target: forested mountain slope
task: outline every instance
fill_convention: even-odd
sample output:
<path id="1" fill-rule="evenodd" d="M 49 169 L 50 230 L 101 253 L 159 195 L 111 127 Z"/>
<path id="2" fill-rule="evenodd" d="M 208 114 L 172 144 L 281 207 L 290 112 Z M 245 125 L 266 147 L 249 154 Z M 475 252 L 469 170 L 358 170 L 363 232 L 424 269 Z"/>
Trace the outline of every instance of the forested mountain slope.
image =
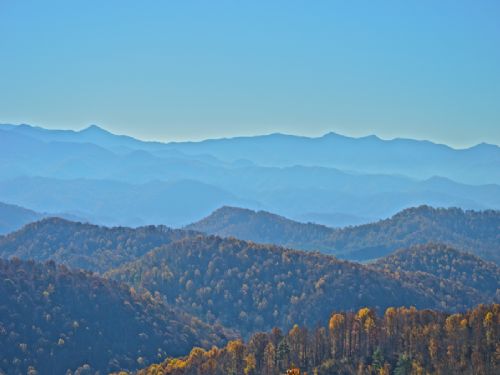
<path id="1" fill-rule="evenodd" d="M 225 341 L 225 332 L 220 328 L 208 326 L 193 318 L 164 304 L 160 298 L 153 298 L 149 293 L 139 295 L 125 285 L 95 276 L 85 271 L 74 271 L 51 262 L 45 264 L 15 259 L 10 261 L 0 260 L 0 373 L 12 375 L 31 373 L 35 370 L 40 374 L 64 374 L 69 369 L 73 371 L 85 365 L 102 374 L 123 369 L 135 369 L 169 355 L 184 355 L 193 347 L 200 345 L 206 347 Z"/>
<path id="2" fill-rule="evenodd" d="M 230 236 L 262 243 L 271 243 L 304 250 L 317 250 L 349 259 L 364 260 L 384 256 L 397 249 L 430 242 L 447 244 L 457 249 L 472 252 L 486 259 L 500 263 L 500 211 L 491 210 L 479 211 L 466 211 L 456 208 L 434 208 L 427 206 L 406 209 L 388 219 L 368 224 L 338 229 L 330 228 L 320 225 L 299 223 L 273 214 L 229 207 L 221 208 L 208 217 L 186 227 L 187 228 L 221 236 Z"/>
<path id="3" fill-rule="evenodd" d="M 57 218 L 48 218 L 28 225 L 16 232 L 0 237 L 0 257 L 6 258 L 14 256 L 24 259 L 33 259 L 38 261 L 53 260 L 58 263 L 67 265 L 74 268 L 80 268 L 99 272 L 103 272 L 122 263 L 133 260 L 160 245 L 172 242 L 196 234 L 191 231 L 171 229 L 163 226 L 150 226 L 135 228 L 116 227 L 110 228 L 100 226 L 69 221 Z"/>
<path id="4" fill-rule="evenodd" d="M 157 248 L 136 261 L 124 265 L 107 273 L 106 276 L 129 283 L 138 288 L 145 288 L 152 292 L 160 292 L 167 300 L 208 322 L 219 322 L 225 326 L 239 330 L 243 335 L 276 327 L 286 328 L 298 323 L 311 327 L 325 319 L 332 310 L 348 310 L 368 306 L 381 310 L 393 305 L 412 305 L 422 308 L 439 308 L 450 310 L 464 309 L 481 302 L 490 302 L 491 299 L 470 288 L 425 274 L 418 279 L 418 283 L 409 275 L 403 274 L 397 275 L 358 264 L 339 260 L 331 256 L 314 253 L 291 250 L 271 245 L 260 245 L 235 239 L 202 236 L 179 241 Z"/>
<path id="5" fill-rule="evenodd" d="M 228 374 L 267 375 L 284 374 L 288 369 L 292 375 L 304 373 L 322 375 L 340 374 L 379 375 L 434 374 L 473 374 L 496 375 L 500 372 L 500 361 L 498 357 L 500 337 L 500 304 L 487 306 L 481 305 L 465 313 L 450 315 L 436 311 L 402 308 L 388 308 L 383 316 L 365 307 L 356 312 L 335 312 L 317 328 L 313 330 L 296 326 L 288 332 L 278 330 L 254 335 L 248 342 L 232 341 L 224 348 L 213 348 L 208 351 L 196 348 L 186 357 L 166 360 L 160 364 L 153 365 L 138 372 L 139 375 L 224 375 Z"/>
<path id="6" fill-rule="evenodd" d="M 275 244 L 299 249 L 310 250 L 324 250 L 322 243 L 328 239 L 334 232 L 334 228 L 312 223 L 303 223 L 291 220 L 279 215 L 264 211 L 255 211 L 236 207 L 224 206 L 214 212 L 209 216 L 187 226 L 184 228 L 210 234 L 225 237 L 234 237 L 239 239 L 263 243 Z"/>
<path id="7" fill-rule="evenodd" d="M 422 272 L 466 286 L 475 289 L 479 292 L 495 297 L 500 303 L 500 267 L 491 262 L 487 262 L 472 254 L 458 251 L 445 245 L 433 244 L 419 245 L 406 249 L 400 250 L 375 262 L 372 266 L 378 269 L 387 270 L 391 272 Z"/>

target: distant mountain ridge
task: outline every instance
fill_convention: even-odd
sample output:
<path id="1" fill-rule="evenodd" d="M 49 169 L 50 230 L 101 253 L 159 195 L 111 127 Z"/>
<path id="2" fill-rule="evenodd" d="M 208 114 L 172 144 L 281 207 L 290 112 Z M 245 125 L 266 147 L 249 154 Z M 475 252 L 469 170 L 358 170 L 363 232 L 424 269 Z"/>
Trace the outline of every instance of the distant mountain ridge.
<path id="1" fill-rule="evenodd" d="M 16 205 L 12 205 L 0 202 L 0 235 L 16 230 L 29 223 L 41 219 L 43 215 L 32 210 L 27 209 Z"/>
<path id="2" fill-rule="evenodd" d="M 428 178 L 434 175 L 446 176 L 457 181 L 472 183 L 479 180 L 485 183 L 499 183 L 500 172 L 495 170 L 500 162 L 500 148 L 496 145 L 482 143 L 466 149 L 454 149 L 448 146 L 425 141 L 397 138 L 390 140 L 383 140 L 375 136 L 355 138 L 341 135 L 332 132 L 316 138 L 279 134 L 207 140 L 198 142 L 170 143 L 170 147 L 186 153 L 209 153 L 222 160 L 248 159 L 260 165 L 271 166 L 313 165 L 358 171 L 364 173 L 404 174 L 416 178 Z"/>
<path id="3" fill-rule="evenodd" d="M 458 208 L 438 209 L 427 206 L 421 206 L 416 208 L 405 209 L 388 219 L 357 226 L 342 228 L 332 228 L 310 223 L 299 223 L 271 213 L 230 207 L 223 207 L 205 218 L 186 227 L 188 229 L 227 237 L 229 236 L 261 243 L 271 243 L 304 250 L 316 250 L 350 259 L 363 260 L 384 256 L 397 249 L 430 242 L 445 243 L 458 249 L 472 252 L 486 259 L 500 263 L 500 211 L 464 211 Z"/>
<path id="4" fill-rule="evenodd" d="M 390 140 L 383 140 L 376 136 L 370 136 L 355 138 L 341 135 L 331 132 L 316 138 L 281 134 L 215 139 L 196 142 L 145 142 L 128 136 L 116 135 L 94 125 L 80 131 L 64 130 L 50 130 L 24 124 L 20 125 L 0 124 L 0 129 L 45 141 L 72 142 L 89 142 L 115 151 L 120 149 L 141 150 L 152 152 L 173 152 L 186 155 L 200 155 L 207 154 L 227 162 L 234 162 L 240 160 L 248 160 L 263 166 L 276 166 L 280 167 L 297 165 L 330 167 L 367 173 L 404 174 L 421 179 L 427 178 L 437 175 L 468 183 L 500 183 L 500 173 L 497 168 L 500 162 L 500 146 L 483 143 L 464 149 L 455 149 L 445 145 L 426 141 L 398 138 Z"/>
<path id="5" fill-rule="evenodd" d="M 19 229 L 25 225 L 42 219 L 43 218 L 56 216 L 70 220 L 83 220 L 76 215 L 73 215 L 65 213 L 57 213 L 51 214 L 38 212 L 16 205 L 0 202 L 0 236 Z"/>
<path id="6" fill-rule="evenodd" d="M 422 141 L 402 140 L 383 141 L 376 137 L 353 138 L 331 134 L 316 138 L 299 137 L 278 134 L 274 135 L 176 143 L 144 142 L 131 137 L 115 135 L 97 126 L 91 126 L 81 131 L 51 130 L 23 125 L 0 125 L 0 200 L 42 212 L 64 212 L 73 213 L 100 224 L 136 226 L 150 224 L 185 225 L 221 206 L 227 205 L 274 212 L 293 219 L 307 219 L 334 226 L 360 224 L 388 217 L 403 209 L 424 204 L 442 207 L 458 207 L 475 210 L 500 209 L 500 147 L 484 144 L 462 150 Z"/>
<path id="7" fill-rule="evenodd" d="M 111 226 L 141 226 L 151 224 L 164 224 L 172 227 L 189 224 L 202 214 L 207 214 L 226 202 L 231 202 L 235 205 L 242 205 L 247 204 L 247 200 L 238 198 L 223 189 L 194 180 L 164 181 L 155 180 L 147 183 L 139 184 L 133 184 L 111 180 L 69 179 L 59 179 L 36 177 L 22 177 L 11 180 L 0 181 L 0 195 L 10 201 L 20 202 L 38 211 L 67 212 L 75 212 L 75 216 L 84 217 L 90 222 Z"/>

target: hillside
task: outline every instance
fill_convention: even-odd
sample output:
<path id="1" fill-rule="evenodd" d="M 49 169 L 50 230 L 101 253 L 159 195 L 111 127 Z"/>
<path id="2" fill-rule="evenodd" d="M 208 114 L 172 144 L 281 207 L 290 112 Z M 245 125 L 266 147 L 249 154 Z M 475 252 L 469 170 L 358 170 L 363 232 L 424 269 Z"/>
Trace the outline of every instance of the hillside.
<path id="1" fill-rule="evenodd" d="M 106 276 L 129 283 L 137 288 L 145 288 L 152 292 L 159 292 L 170 302 L 210 323 L 217 322 L 227 327 L 239 330 L 244 336 L 257 331 L 268 330 L 274 327 L 288 328 L 297 323 L 311 327 L 325 319 L 332 310 L 348 310 L 369 306 L 382 311 L 389 306 L 402 305 L 412 305 L 422 308 L 439 308 L 447 310 L 460 310 L 491 299 L 469 288 L 423 273 L 416 284 L 411 275 L 396 275 L 357 264 L 339 260 L 331 256 L 292 250 L 270 245 L 260 245 L 235 239 L 224 239 L 217 237 L 198 237 L 183 240 L 157 248 L 136 261 L 124 265 L 107 273 Z"/>
<path id="2" fill-rule="evenodd" d="M 322 225 L 310 223 L 300 223 L 272 213 L 264 211 L 255 211 L 242 208 L 225 206 L 215 211 L 207 217 L 184 228 L 223 237 L 230 237 L 262 243 L 276 244 L 288 247 L 309 250 L 321 248 L 321 243 L 332 234 L 333 229 Z"/>
<path id="3" fill-rule="evenodd" d="M 5 234 L 18 229 L 27 224 L 34 221 L 41 219 L 43 215 L 34 211 L 15 205 L 8 204 L 0 202 L 0 235 Z"/>
<path id="4" fill-rule="evenodd" d="M 285 374 L 289 369 L 291 374 L 307 373 L 320 375 L 341 374 L 379 375 L 434 374 L 474 374 L 495 375 L 500 373 L 500 362 L 497 355 L 500 332 L 496 323 L 500 318 L 500 305 L 482 305 L 464 313 L 449 315 L 438 311 L 418 310 L 411 308 L 389 308 L 382 316 L 367 308 L 354 312 L 335 312 L 314 330 L 296 326 L 288 332 L 276 331 L 255 334 L 248 342 L 232 341 L 224 348 L 213 348 L 207 351 L 194 347 L 189 356 L 166 360 L 160 364 L 152 365 L 138 372 L 138 375 L 214 375 L 237 374 L 255 375 L 266 374 Z"/>
<path id="5" fill-rule="evenodd" d="M 74 371 L 87 365 L 94 371 L 105 373 L 122 369 L 135 369 L 169 355 L 184 355 L 194 346 L 208 347 L 213 344 L 221 344 L 226 340 L 222 328 L 212 328 L 189 316 L 171 308 L 149 294 L 140 295 L 125 285 L 101 278 L 84 271 L 73 271 L 63 266 L 56 266 L 53 262 L 45 263 L 26 262 L 16 259 L 10 261 L 0 260 L 0 345 L 1 349 L 0 372 L 11 375 L 34 373 L 34 369 L 40 374 L 64 374 L 69 369 Z"/>
<path id="6" fill-rule="evenodd" d="M 420 245 L 407 249 L 403 249 L 383 258 L 372 264 L 373 267 L 393 272 L 422 272 L 469 287 L 494 298 L 500 302 L 500 267 L 493 263 L 487 262 L 469 253 L 460 252 L 445 245 Z"/>
<path id="7" fill-rule="evenodd" d="M 57 218 L 49 218 L 29 224 L 20 230 L 0 238 L 0 257 L 4 258 L 15 257 L 22 259 L 33 259 L 37 261 L 53 260 L 60 264 L 64 264 L 73 268 L 80 268 L 98 272 L 102 272 L 134 259 L 160 245 L 169 243 L 195 234 L 189 231 L 172 229 L 162 226 L 150 226 L 135 228 L 116 227 L 111 228 L 69 221 Z"/>
<path id="8" fill-rule="evenodd" d="M 387 219 L 368 224 L 338 229 L 330 228 L 321 225 L 300 223 L 266 212 L 260 212 L 230 207 L 223 207 L 204 219 L 188 226 L 186 228 L 216 235 L 229 236 L 261 243 L 271 243 L 304 250 L 315 250 L 353 260 L 364 260 L 381 257 L 397 249 L 430 242 L 447 244 L 459 250 L 465 250 L 500 264 L 500 211 L 489 210 L 483 211 L 466 211 L 456 208 L 433 208 L 426 205 L 415 208 L 406 209 Z"/>

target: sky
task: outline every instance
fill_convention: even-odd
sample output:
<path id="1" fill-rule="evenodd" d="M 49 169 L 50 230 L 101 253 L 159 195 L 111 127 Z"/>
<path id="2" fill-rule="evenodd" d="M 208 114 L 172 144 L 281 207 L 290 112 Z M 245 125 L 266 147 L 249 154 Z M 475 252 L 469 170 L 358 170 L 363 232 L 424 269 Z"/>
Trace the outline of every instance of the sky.
<path id="1" fill-rule="evenodd" d="M 409 1 L 256 1 L 101 1 L 34 1 L 0 0 L 0 123 L 27 123 L 48 128 L 80 129 L 94 123 L 116 133 L 157 140 L 191 140 L 278 132 L 314 136 L 332 131 L 353 136 L 375 134 L 383 138 L 402 137 L 431 140 L 462 148 L 481 142 L 500 143 L 500 0 Z"/>

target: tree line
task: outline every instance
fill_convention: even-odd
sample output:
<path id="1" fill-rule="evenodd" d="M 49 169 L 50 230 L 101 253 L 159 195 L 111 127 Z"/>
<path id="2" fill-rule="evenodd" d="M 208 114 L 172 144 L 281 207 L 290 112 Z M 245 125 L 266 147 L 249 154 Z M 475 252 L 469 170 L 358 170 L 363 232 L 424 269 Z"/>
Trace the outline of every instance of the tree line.
<path id="1" fill-rule="evenodd" d="M 500 304 L 481 305 L 464 313 L 450 314 L 429 310 L 418 310 L 412 307 L 388 308 L 381 317 L 371 308 L 362 308 L 355 312 L 337 312 L 332 314 L 327 324 L 312 330 L 295 325 L 289 332 L 284 333 L 276 328 L 268 333 L 257 333 L 246 342 L 239 340 L 230 341 L 224 348 L 213 347 L 210 351 L 195 347 L 188 356 L 181 358 L 170 358 L 161 363 L 139 370 L 138 375 L 256 375 L 303 374 L 317 375 L 336 374 L 399 375 L 450 374 L 492 375 L 500 373 Z"/>

